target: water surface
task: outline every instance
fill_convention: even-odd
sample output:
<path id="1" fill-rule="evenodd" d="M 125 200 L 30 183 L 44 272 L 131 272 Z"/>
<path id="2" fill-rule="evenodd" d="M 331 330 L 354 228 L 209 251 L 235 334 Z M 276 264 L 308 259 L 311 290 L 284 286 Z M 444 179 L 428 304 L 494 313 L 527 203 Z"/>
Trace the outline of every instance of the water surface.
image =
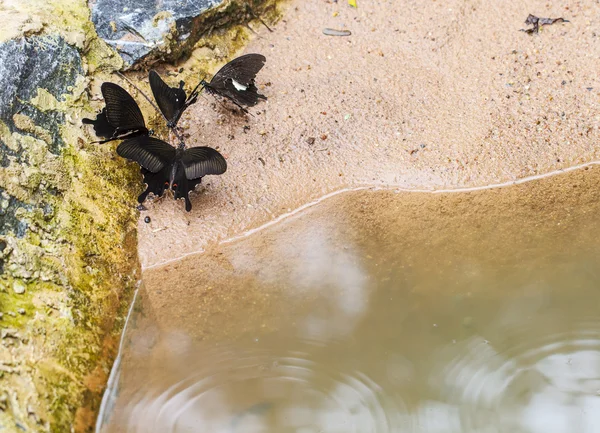
<path id="1" fill-rule="evenodd" d="M 147 271 L 126 343 L 116 400 L 103 432 L 317 433 L 452 433 L 588 433 L 600 431 L 600 194 L 597 190 L 600 169 L 590 169 L 503 189 L 443 195 L 398 193 L 390 191 L 346 193 L 333 198 L 275 226 L 172 265 Z"/>

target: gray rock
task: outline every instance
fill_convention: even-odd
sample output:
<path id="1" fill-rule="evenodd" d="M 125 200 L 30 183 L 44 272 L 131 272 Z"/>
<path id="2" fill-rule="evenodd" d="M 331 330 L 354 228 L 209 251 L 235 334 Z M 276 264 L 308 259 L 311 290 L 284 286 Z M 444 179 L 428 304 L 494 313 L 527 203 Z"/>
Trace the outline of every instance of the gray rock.
<path id="1" fill-rule="evenodd" d="M 38 89 L 44 89 L 59 101 L 63 100 L 75 83 L 78 76 L 83 74 L 81 58 L 77 49 L 69 45 L 61 36 L 51 35 L 17 38 L 0 43 L 0 110 L 0 121 L 6 125 L 11 133 L 16 133 L 35 137 L 46 143 L 49 152 L 59 155 L 64 143 L 59 130 L 65 121 L 64 113 L 52 110 L 43 111 L 34 106 L 30 101 L 38 95 Z M 30 212 L 37 206 L 44 208 L 48 204 L 40 203 L 34 205 L 23 202 L 12 196 L 4 188 L 0 187 L 0 235 L 11 234 L 21 239 L 28 229 L 27 223 L 17 216 L 20 208 Z M 31 163 L 24 153 L 4 142 L 9 138 L 0 135 L 0 167 L 7 167 L 12 164 L 17 164 L 21 170 L 25 170 Z M 16 114 L 28 117 L 35 127 L 23 131 L 15 121 Z M 4 262 L 0 260 L 0 268 Z"/>
<path id="2" fill-rule="evenodd" d="M 209 32 L 214 28 L 221 27 L 233 22 L 246 22 L 254 13 L 259 14 L 266 0 L 235 0 L 228 2 L 226 6 L 213 15 L 207 13 L 210 9 L 220 5 L 226 5 L 224 0 L 98 0 L 92 6 L 92 18 L 99 36 L 110 45 L 114 47 L 123 59 L 127 67 L 135 68 L 144 62 L 152 63 L 156 60 L 174 61 L 180 58 L 182 54 L 189 51 L 203 34 Z M 251 13 L 248 7 L 250 3 L 254 9 Z"/>
<path id="3" fill-rule="evenodd" d="M 132 65 L 152 52 L 158 50 L 167 43 L 169 38 L 175 38 L 181 42 L 185 42 L 190 36 L 194 22 L 202 13 L 215 6 L 221 4 L 225 0 L 197 0 L 193 1 L 167 0 L 98 0 L 92 7 L 92 18 L 99 36 L 116 49 L 128 65 Z"/>
<path id="4" fill-rule="evenodd" d="M 19 208 L 23 208 L 31 212 L 32 207 L 11 196 L 0 187 L 0 235 L 11 233 L 18 238 L 22 238 L 25 234 L 27 229 L 27 224 L 22 219 L 18 218 L 16 214 Z M 3 263 L 0 258 L 0 268 Z"/>
<path id="5" fill-rule="evenodd" d="M 16 128 L 13 119 L 14 114 L 19 113 L 29 117 L 38 125 L 50 132 L 51 138 L 49 149 L 57 155 L 64 144 L 59 132 L 59 127 L 64 123 L 64 114 L 50 110 L 43 113 L 28 102 L 37 95 L 38 88 L 45 89 L 58 100 L 64 100 L 64 95 L 69 93 L 69 87 L 75 84 L 76 77 L 83 74 L 81 59 L 77 50 L 71 46 L 60 36 L 38 36 L 15 39 L 0 43 L 0 111 L 0 120 L 7 124 L 12 133 Z M 13 153 L 0 138 L 0 164 L 7 166 L 6 157 L 11 155 L 18 159 L 20 155 Z"/>

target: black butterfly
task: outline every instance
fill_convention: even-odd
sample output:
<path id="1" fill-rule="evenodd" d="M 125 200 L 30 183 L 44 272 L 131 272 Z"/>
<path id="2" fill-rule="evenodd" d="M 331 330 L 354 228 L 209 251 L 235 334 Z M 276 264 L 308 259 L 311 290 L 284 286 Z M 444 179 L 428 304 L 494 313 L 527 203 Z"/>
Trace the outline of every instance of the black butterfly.
<path id="1" fill-rule="evenodd" d="M 109 82 L 102 83 L 101 89 L 106 105 L 97 116 L 95 120 L 86 118 L 82 119 L 82 123 L 87 124 L 92 124 L 96 135 L 101 138 L 106 138 L 96 143 L 104 143 L 115 140 L 147 135 L 151 133 L 146 127 L 142 113 L 139 107 L 131 95 L 121 87 L 116 84 Z"/>
<path id="2" fill-rule="evenodd" d="M 184 197 L 186 206 L 186 211 L 190 211 L 192 207 L 189 194 L 201 181 L 202 177 L 206 175 L 219 175 L 224 173 L 228 167 L 226 161 L 218 151 L 208 147 L 197 147 L 185 149 L 181 146 L 177 149 L 163 141 L 146 135 L 125 140 L 117 148 L 117 153 L 121 156 L 136 162 L 142 167 L 142 172 L 147 188 L 138 198 L 138 202 L 142 203 L 150 193 L 160 197 L 167 188 L 173 191 L 175 199 Z"/>
<path id="3" fill-rule="evenodd" d="M 151 89 L 160 111 L 167 122 L 167 126 L 172 129 L 175 128 L 181 116 L 187 107 L 196 102 L 199 93 L 198 90 L 199 84 L 195 87 L 187 98 L 183 88 L 184 82 L 180 80 L 179 87 L 170 87 L 163 81 L 157 72 L 152 69 L 149 73 L 149 81 Z"/>
<path id="4" fill-rule="evenodd" d="M 247 111 L 243 106 L 254 106 L 258 103 L 259 99 L 268 99 L 263 95 L 259 94 L 254 80 L 257 74 L 262 68 L 267 60 L 263 55 L 257 54 L 247 54 L 233 60 L 222 67 L 213 77 L 209 83 L 202 79 L 201 84 L 209 93 L 214 94 L 227 98 L 240 108 L 247 113 Z"/>

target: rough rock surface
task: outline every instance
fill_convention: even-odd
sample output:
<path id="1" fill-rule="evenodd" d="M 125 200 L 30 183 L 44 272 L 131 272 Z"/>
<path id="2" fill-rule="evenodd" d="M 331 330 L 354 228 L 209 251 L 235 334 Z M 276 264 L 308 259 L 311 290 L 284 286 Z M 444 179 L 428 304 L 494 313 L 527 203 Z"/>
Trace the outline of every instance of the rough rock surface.
<path id="1" fill-rule="evenodd" d="M 24 431 L 85 431 L 91 423 L 113 355 L 112 340 L 120 324 L 114 320 L 124 306 L 136 279 L 135 229 L 134 191 L 135 181 L 120 161 L 107 158 L 108 149 L 85 144 L 78 117 L 87 102 L 85 71 L 92 58 L 103 63 L 100 51 L 83 50 L 75 44 L 85 38 L 85 21 L 80 22 L 79 35 L 54 29 L 50 17 L 44 16 L 33 34 L 17 36 L 0 42 L 0 189 L 0 428 L 3 432 Z M 71 3 L 71 20 L 75 21 L 83 3 Z M 60 10 L 44 9 L 60 20 Z"/>
<path id="2" fill-rule="evenodd" d="M 0 85 L 3 91 L 0 95 L 0 119 L 7 123 L 12 123 L 12 116 L 16 113 L 28 115 L 39 115 L 29 101 L 36 95 L 39 88 L 44 88 L 55 98 L 64 100 L 63 95 L 69 92 L 69 87 L 74 86 L 76 77 L 83 74 L 80 56 L 75 47 L 68 45 L 60 35 L 50 35 L 14 39 L 0 44 Z M 56 120 L 52 126 L 58 126 Z"/>
<path id="3" fill-rule="evenodd" d="M 181 57 L 182 53 L 190 50 L 202 35 L 216 27 L 233 22 L 240 22 L 246 20 L 254 13 L 262 13 L 265 1 L 257 1 L 252 9 L 248 9 L 243 3 L 229 0 L 203 0 L 191 1 L 169 0 L 97 0 L 92 6 L 92 19 L 101 38 L 116 49 L 128 66 L 133 66 L 142 61 L 150 63 L 159 59 L 172 61 Z"/>

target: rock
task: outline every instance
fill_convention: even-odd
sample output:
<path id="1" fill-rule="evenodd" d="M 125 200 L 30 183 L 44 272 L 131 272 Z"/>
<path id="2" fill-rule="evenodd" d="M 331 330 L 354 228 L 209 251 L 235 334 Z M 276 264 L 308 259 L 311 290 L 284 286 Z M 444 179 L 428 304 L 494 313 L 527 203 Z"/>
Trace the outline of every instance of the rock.
<path id="1" fill-rule="evenodd" d="M 225 0 L 198 0 L 194 2 L 184 2 L 176 0 L 166 0 L 161 2 L 154 0 L 99 0 L 93 5 L 92 14 L 92 19 L 95 24 L 99 36 L 112 46 L 115 47 L 126 63 L 132 65 L 152 52 L 159 51 L 167 52 L 170 40 L 175 40 L 184 44 L 190 38 L 193 24 L 195 19 L 210 8 L 221 4 Z"/>
<path id="2" fill-rule="evenodd" d="M 173 61 L 178 59 L 182 53 L 190 51 L 200 37 L 218 27 L 235 22 L 247 21 L 251 16 L 244 0 L 197 0 L 193 1 L 169 0 L 97 0 L 92 7 L 92 20 L 96 26 L 97 33 L 102 39 L 117 50 L 125 62 L 127 66 L 135 66 L 141 62 L 152 63 L 157 60 Z M 259 14 L 265 1 L 254 1 L 254 14 Z"/>
<path id="3" fill-rule="evenodd" d="M 166 53 L 171 39 L 184 44 L 190 38 L 193 24 L 195 19 L 210 8 L 221 4 L 225 0 L 199 0 L 192 2 L 184 2 L 176 0 L 159 1 L 155 0 L 99 0 L 92 6 L 92 18 L 99 36 L 116 49 L 128 65 L 134 64 L 152 52 L 162 51 Z"/>
<path id="4" fill-rule="evenodd" d="M 38 96 L 39 89 L 44 89 L 58 101 L 64 101 L 66 95 L 73 86 L 77 77 L 83 74 L 81 58 L 77 50 L 71 46 L 59 35 L 24 37 L 0 43 L 0 113 L 0 119 L 9 127 L 10 132 L 19 131 L 30 134 L 45 141 L 50 141 L 48 145 L 51 152 L 57 155 L 64 144 L 59 129 L 65 120 L 63 113 L 58 110 L 46 109 L 42 110 L 31 101 Z M 7 157 L 12 156 L 20 162 L 20 153 L 11 148 L 4 142 L 0 142 L 3 166 Z M 21 119 L 31 119 L 31 123 L 22 122 L 15 124 L 15 114 L 22 115 Z"/>
<path id="5" fill-rule="evenodd" d="M 25 221 L 17 217 L 17 213 L 19 209 L 31 210 L 31 207 L 7 193 L 4 189 L 0 187 L 0 235 L 9 233 L 13 233 L 16 237 L 21 238 L 26 234 L 27 225 Z M 0 137 L 0 153 L 2 152 L 1 145 L 2 147 L 1 135 Z"/>
<path id="6" fill-rule="evenodd" d="M 30 186 L 35 186 L 36 179 L 41 179 L 35 173 L 40 172 L 35 166 L 36 158 L 30 158 L 28 152 L 23 150 L 23 144 L 15 141 L 10 134 L 16 133 L 26 135 L 38 139 L 38 143 L 46 146 L 46 150 L 57 155 L 65 144 L 59 131 L 64 122 L 64 113 L 50 109 L 41 109 L 34 101 L 39 95 L 39 89 L 44 89 L 49 96 L 59 101 L 63 101 L 79 75 L 83 74 L 81 58 L 76 49 L 67 44 L 63 38 L 57 35 L 18 38 L 0 43 L 0 120 L 4 124 L 0 126 L 0 167 L 13 168 L 17 165 L 23 174 L 24 182 L 31 182 Z M 0 235 L 12 234 L 21 239 L 25 235 L 28 226 L 26 220 L 18 216 L 22 212 L 33 213 L 35 205 L 25 202 L 10 194 L 4 186 L 6 182 L 0 182 Z"/>
<path id="7" fill-rule="evenodd" d="M 36 32 L 70 30 L 64 33 L 13 35 L 12 39 L 0 39 L 0 304 L 3 310 L 0 352 L 8 346 L 13 359 L 43 366 L 39 371 L 19 370 L 19 375 L 0 375 L 0 389 L 9 389 L 14 398 L 5 411 L 0 410 L 0 431 L 74 431 L 77 408 L 97 408 L 100 397 L 99 392 L 91 393 L 79 386 L 95 368 L 107 369 L 112 359 L 103 355 L 104 339 L 108 338 L 122 302 L 126 302 L 137 269 L 134 232 L 136 216 L 129 203 L 135 202 L 137 179 L 125 169 L 120 161 L 107 158 L 112 149 L 88 145 L 80 124 L 81 113 L 90 111 L 85 73 L 91 57 L 98 71 L 113 65 L 106 46 L 90 30 L 88 40 L 78 48 L 68 41 L 84 40 L 92 26 L 87 5 L 81 1 L 14 3 L 34 14 L 41 11 Z M 50 315 L 44 313 L 44 299 L 53 302 L 58 312 Z M 0 29 L 14 15 L 0 13 Z M 78 50 L 85 46 L 94 50 L 85 57 Z M 85 274 L 85 268 L 91 266 L 99 271 L 94 275 Z M 29 416 L 25 405 L 31 405 L 38 418 Z M 105 302 L 114 288 L 120 294 Z"/>
<path id="8" fill-rule="evenodd" d="M 24 294 L 26 290 L 26 286 L 20 281 L 15 281 L 13 284 L 13 290 L 15 294 Z"/>
<path id="9" fill-rule="evenodd" d="M 18 338 L 18 333 L 16 329 L 10 328 L 4 328 L 0 330 L 0 339 L 11 338 Z"/>

